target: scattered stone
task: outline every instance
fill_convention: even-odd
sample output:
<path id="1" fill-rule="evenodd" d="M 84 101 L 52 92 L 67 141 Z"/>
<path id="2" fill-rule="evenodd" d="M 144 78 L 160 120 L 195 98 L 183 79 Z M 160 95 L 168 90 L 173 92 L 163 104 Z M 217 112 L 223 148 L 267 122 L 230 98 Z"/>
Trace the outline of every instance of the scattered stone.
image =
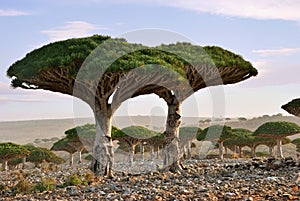
<path id="1" fill-rule="evenodd" d="M 20 177 L 17 173 L 11 174 L 0 173 L 0 201 L 17 200 L 100 200 L 198 200 L 241 200 L 245 201 L 260 200 L 300 200 L 300 195 L 298 185 L 300 181 L 300 173 L 295 174 L 299 168 L 294 166 L 294 161 L 291 157 L 282 160 L 272 159 L 264 160 L 257 158 L 255 159 L 226 159 L 223 162 L 217 159 L 205 160 L 188 160 L 184 161 L 184 165 L 189 169 L 194 171 L 184 171 L 180 174 L 166 173 L 151 171 L 145 174 L 137 171 L 145 171 L 144 167 L 138 166 L 136 173 L 133 166 L 130 171 L 124 167 L 127 173 L 119 172 L 115 172 L 115 177 L 112 179 L 96 177 L 90 184 L 69 186 L 62 188 L 57 187 L 55 190 L 36 194 L 24 194 L 20 193 L 13 197 L 13 187 L 20 181 Z M 49 178 L 55 178 L 57 186 L 62 186 L 70 176 L 76 174 L 82 179 L 89 167 L 80 165 L 72 168 L 66 167 L 57 171 L 44 172 L 44 177 Z M 21 173 L 25 179 L 33 184 L 42 179 L 42 173 L 36 170 L 25 170 Z M 275 169 L 269 169 L 267 164 L 279 165 L 282 167 Z M 118 163 L 118 168 L 121 168 L 122 164 Z"/>

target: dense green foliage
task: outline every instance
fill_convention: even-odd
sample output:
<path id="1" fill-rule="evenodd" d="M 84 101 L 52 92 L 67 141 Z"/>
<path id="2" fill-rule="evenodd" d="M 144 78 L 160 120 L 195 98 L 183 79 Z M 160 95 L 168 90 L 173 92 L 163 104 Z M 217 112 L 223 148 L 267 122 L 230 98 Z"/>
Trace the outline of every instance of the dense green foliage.
<path id="1" fill-rule="evenodd" d="M 240 128 L 232 129 L 232 130 L 234 134 L 236 136 L 232 138 L 227 140 L 224 142 L 224 146 L 235 146 L 233 145 L 240 146 L 250 146 L 254 145 L 265 144 L 270 142 L 270 139 L 256 136 L 253 135 L 253 132 L 247 129 Z"/>
<path id="2" fill-rule="evenodd" d="M 296 147 L 297 152 L 300 152 L 300 138 L 295 138 L 297 139 L 292 140 L 292 143 L 297 146 Z"/>
<path id="3" fill-rule="evenodd" d="M 68 40 L 51 43 L 29 53 L 23 59 L 16 62 L 8 69 L 7 74 L 9 77 L 14 78 L 12 83 L 18 86 L 24 81 L 33 77 L 43 70 L 49 68 L 64 68 L 68 70 L 68 76 L 75 78 L 79 69 L 85 60 L 96 47 L 101 44 L 101 49 L 97 50 L 93 52 L 94 56 L 89 58 L 85 65 L 89 70 L 83 75 L 88 77 L 95 76 L 94 72 L 98 72 L 100 68 L 110 65 L 107 71 L 127 71 L 131 69 L 149 64 L 157 64 L 168 67 L 183 75 L 185 70 L 184 66 L 191 62 L 194 64 L 204 63 L 205 64 L 210 64 L 214 63 L 217 67 L 237 67 L 248 70 L 253 75 L 257 74 L 256 69 L 252 67 L 251 63 L 245 60 L 240 56 L 216 46 L 211 46 L 203 47 L 186 43 L 179 43 L 167 45 L 163 45 L 153 48 L 146 47 L 139 44 L 132 44 L 123 39 L 111 39 L 107 36 L 94 35 L 90 37 L 84 38 L 68 39 Z M 111 64 L 107 61 L 118 59 Z"/>
<path id="4" fill-rule="evenodd" d="M 0 143 L 0 160 L 7 160 L 15 158 L 21 158 L 26 156 L 30 153 L 29 152 L 24 146 L 9 142 L 5 142 L 7 143 Z"/>
<path id="5" fill-rule="evenodd" d="M 42 192 L 47 191 L 51 191 L 55 189 L 56 185 L 56 180 L 53 178 L 42 178 L 40 182 L 38 182 L 35 186 L 35 191 Z"/>
<path id="6" fill-rule="evenodd" d="M 203 47 L 184 42 L 180 43 L 158 46 L 157 48 L 174 54 L 188 62 L 194 65 L 197 64 L 211 64 L 217 67 L 225 67 L 234 66 L 248 70 L 250 70 L 253 75 L 256 75 L 257 73 L 256 69 L 253 68 L 250 62 L 246 61 L 239 55 L 233 53 L 220 47 L 216 46 L 205 46 Z"/>
<path id="7" fill-rule="evenodd" d="M 290 122 L 282 122 L 278 121 L 280 122 L 269 122 L 265 123 L 259 127 L 254 131 L 254 135 L 261 136 L 277 137 L 281 137 L 291 135 L 298 133 L 300 133 L 300 128 L 297 124 Z"/>
<path id="8" fill-rule="evenodd" d="M 66 137 L 63 138 L 58 141 L 54 143 L 50 150 L 53 151 L 65 151 L 69 153 L 74 153 L 78 151 L 78 147 L 76 147 L 76 144 L 72 143 L 72 141 Z"/>
<path id="9" fill-rule="evenodd" d="M 232 129 L 232 132 L 237 136 L 251 136 L 252 135 L 252 131 L 248 130 L 249 129 L 239 128 L 234 128 L 236 129 Z"/>
<path id="10" fill-rule="evenodd" d="M 65 131 L 66 137 L 69 139 L 75 139 L 80 137 L 81 138 L 94 138 L 95 136 L 96 131 L 95 124 L 86 124 L 82 126 L 78 126 L 74 128 L 68 129 L 70 130 Z M 79 136 L 78 134 L 79 132 Z"/>
<path id="11" fill-rule="evenodd" d="M 148 129 L 144 127 L 140 126 L 132 126 L 124 128 L 118 132 L 115 133 L 113 137 L 112 135 L 113 138 L 118 138 L 128 136 L 130 136 L 134 138 L 141 139 L 145 139 L 153 137 L 159 135 L 159 133 Z"/>
<path id="12" fill-rule="evenodd" d="M 65 162 L 64 159 L 63 159 L 59 157 L 49 150 L 50 149 L 40 147 L 36 147 L 32 145 L 24 145 L 24 146 L 29 152 L 28 156 L 26 157 L 26 161 L 34 163 L 36 166 L 44 161 L 51 163 L 60 164 Z M 22 163 L 22 159 L 18 158 L 14 158 L 16 159 L 9 160 L 8 164 L 13 166 Z"/>
<path id="13" fill-rule="evenodd" d="M 209 127 L 208 127 L 203 130 L 197 137 L 197 140 L 202 141 L 202 140 L 213 141 L 224 141 L 231 138 L 235 137 L 234 133 L 232 131 L 231 127 L 224 125 L 225 126 L 219 125 L 214 125 Z"/>
<path id="14" fill-rule="evenodd" d="M 300 107 L 300 98 L 298 99 L 294 99 L 281 107 L 284 109 L 286 107 Z"/>
<path id="15" fill-rule="evenodd" d="M 59 157 L 49 150 L 50 149 L 40 147 L 36 147 L 29 145 L 25 145 L 25 146 L 29 151 L 30 152 L 26 160 L 29 162 L 31 162 L 37 164 L 41 163 L 44 161 L 51 163 L 61 164 L 61 163 L 65 162 L 64 159 L 63 159 Z"/>
<path id="16" fill-rule="evenodd" d="M 180 127 L 179 132 L 179 138 L 182 139 L 191 139 L 198 136 L 202 131 L 202 129 L 197 127 Z"/>
<path id="17" fill-rule="evenodd" d="M 55 67 L 64 67 L 66 66 L 73 67 L 77 61 L 83 62 L 88 55 L 100 44 L 105 40 L 109 38 L 108 36 L 102 36 L 96 35 L 94 36 L 85 38 L 69 39 L 68 40 L 51 43 L 33 51 L 27 54 L 24 59 L 20 60 L 15 63 L 8 69 L 7 73 L 9 77 L 17 76 L 21 78 L 21 79 L 28 78 L 35 75 L 44 68 Z"/>

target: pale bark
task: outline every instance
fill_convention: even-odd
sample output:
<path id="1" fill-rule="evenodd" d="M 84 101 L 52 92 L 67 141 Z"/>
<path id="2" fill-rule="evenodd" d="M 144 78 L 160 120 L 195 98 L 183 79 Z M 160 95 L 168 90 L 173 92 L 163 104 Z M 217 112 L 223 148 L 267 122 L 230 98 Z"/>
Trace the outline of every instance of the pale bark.
<path id="1" fill-rule="evenodd" d="M 2 163 L 2 171 L 4 171 L 4 172 L 8 171 L 8 161 L 6 160 L 5 159 Z"/>
<path id="2" fill-rule="evenodd" d="M 81 164 L 82 162 L 82 151 L 81 149 L 78 153 L 79 159 L 78 164 Z"/>
<path id="3" fill-rule="evenodd" d="M 187 146 L 187 158 L 190 159 L 191 157 L 191 141 L 188 141 Z"/>
<path id="4" fill-rule="evenodd" d="M 164 168 L 165 170 L 169 170 L 173 172 L 177 172 L 180 170 L 182 170 L 181 166 L 179 162 L 180 158 L 179 140 L 179 136 L 180 114 L 181 114 L 180 107 L 181 105 L 179 101 L 173 96 L 172 97 L 170 101 L 168 101 L 168 111 L 166 127 L 165 135 L 166 137 L 165 141 L 164 154 Z"/>
<path id="5" fill-rule="evenodd" d="M 69 158 L 70 162 L 69 160 L 69 165 L 72 166 L 74 161 L 74 154 L 73 153 L 69 153 Z"/>
<path id="6" fill-rule="evenodd" d="M 252 145 L 254 146 L 250 146 L 251 152 L 251 157 L 254 158 L 256 157 L 256 146 Z"/>
<path id="7" fill-rule="evenodd" d="M 278 138 L 276 139 L 277 143 L 277 158 L 283 158 L 282 149 L 282 139 L 280 138 Z"/>
<path id="8" fill-rule="evenodd" d="M 242 158 L 243 156 L 242 152 L 242 148 L 243 147 L 239 146 L 238 147 L 239 158 Z"/>
<path id="9" fill-rule="evenodd" d="M 228 156 L 228 148 L 226 147 L 224 147 L 225 151 L 225 155 Z"/>
<path id="10" fill-rule="evenodd" d="M 131 166 L 133 165 L 134 158 L 135 146 L 137 145 L 131 145 L 129 148 L 128 159 L 130 167 Z"/>
<path id="11" fill-rule="evenodd" d="M 274 157 L 274 146 L 269 146 L 269 157 Z"/>
<path id="12" fill-rule="evenodd" d="M 184 160 L 185 159 L 187 159 L 187 149 L 186 145 L 183 145 L 182 148 L 182 152 Z"/>
<path id="13" fill-rule="evenodd" d="M 222 161 L 224 158 L 224 150 L 223 141 L 219 141 L 221 142 L 218 142 L 219 146 L 219 157 Z"/>
<path id="14" fill-rule="evenodd" d="M 114 156 L 112 143 L 111 136 L 111 123 L 112 119 L 111 115 L 106 115 L 102 112 L 95 112 L 96 126 L 96 135 L 93 150 L 93 155 L 95 159 L 93 162 L 92 167 L 97 176 L 107 176 L 111 177 L 113 176 L 113 172 Z"/>
<path id="15" fill-rule="evenodd" d="M 22 169 L 25 169 L 26 157 L 23 157 L 22 160 Z"/>
<path id="16" fill-rule="evenodd" d="M 140 145 L 140 156 L 141 154 L 140 158 L 141 156 L 141 161 L 144 161 L 144 149 L 143 142 L 141 142 Z"/>
<path id="17" fill-rule="evenodd" d="M 152 145 L 150 145 L 150 148 L 149 153 L 150 151 L 149 156 L 151 158 L 149 158 L 151 162 L 154 158 L 154 146 Z"/>
<path id="18" fill-rule="evenodd" d="M 238 152 L 238 148 L 235 144 L 234 146 L 234 153 L 240 153 Z"/>
<path id="19" fill-rule="evenodd" d="M 160 149 L 158 145 L 157 147 L 156 154 L 156 158 L 159 159 L 159 153 Z"/>

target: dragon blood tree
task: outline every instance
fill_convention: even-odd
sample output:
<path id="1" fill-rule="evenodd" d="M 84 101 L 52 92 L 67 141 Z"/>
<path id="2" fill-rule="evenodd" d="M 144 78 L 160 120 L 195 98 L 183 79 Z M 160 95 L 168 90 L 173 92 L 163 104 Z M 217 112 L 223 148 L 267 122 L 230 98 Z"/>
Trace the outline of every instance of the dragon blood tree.
<path id="1" fill-rule="evenodd" d="M 124 128 L 118 132 L 113 133 L 112 137 L 114 141 L 115 140 L 119 140 L 118 141 L 123 143 L 128 147 L 129 151 L 128 160 L 129 158 L 129 165 L 132 165 L 133 163 L 135 149 L 136 145 L 137 145 L 142 142 L 143 139 L 147 139 L 157 135 L 157 132 L 153 131 L 150 130 L 141 126 L 132 126 Z"/>
<path id="2" fill-rule="evenodd" d="M 291 141 L 291 144 L 292 142 L 295 146 L 296 144 L 296 150 L 299 154 L 300 150 L 300 138 L 297 138 Z M 297 153 L 297 155 L 298 155 L 298 154 Z"/>
<path id="3" fill-rule="evenodd" d="M 60 164 L 65 162 L 64 159 L 63 159 L 59 157 L 49 150 L 50 149 L 40 147 L 36 147 L 32 145 L 24 145 L 24 146 L 29 152 L 28 156 L 26 157 L 26 161 L 29 162 L 34 163 L 36 167 L 45 161 L 49 163 Z M 17 159 L 13 159 L 8 161 L 8 165 L 11 166 L 15 166 L 21 163 L 22 163 L 22 159 L 18 158 Z"/>
<path id="4" fill-rule="evenodd" d="M 183 152 L 183 157 L 189 159 L 191 158 L 191 142 L 197 138 L 197 137 L 202 131 L 200 128 L 196 127 L 180 127 L 179 131 L 180 147 L 182 148 Z"/>
<path id="5" fill-rule="evenodd" d="M 281 107 L 283 109 L 289 113 L 294 115 L 300 117 L 300 97 L 299 99 L 295 99 L 289 102 Z"/>
<path id="6" fill-rule="evenodd" d="M 156 151 L 156 157 L 159 158 L 159 151 L 160 147 L 163 147 L 164 143 L 164 134 L 160 133 L 156 133 L 156 135 L 149 138 L 144 139 L 143 142 L 147 143 L 146 144 L 149 148 L 149 159 L 151 162 L 154 158 L 154 151 Z"/>
<path id="7" fill-rule="evenodd" d="M 167 165 L 171 169 L 177 169 L 179 157 L 178 136 L 180 121 L 180 110 L 181 102 L 200 89 L 211 86 L 236 83 L 257 75 L 257 70 L 240 56 L 219 47 L 203 47 L 186 43 L 181 43 L 151 47 L 130 43 L 123 39 L 113 39 L 107 36 L 95 35 L 91 37 L 72 39 L 51 43 L 29 53 L 23 58 L 9 67 L 7 74 L 12 80 L 12 86 L 27 89 L 42 89 L 74 96 L 86 102 L 91 108 L 94 114 L 96 125 L 96 136 L 93 148 L 93 170 L 99 175 L 113 176 L 113 164 L 114 160 L 111 136 L 111 123 L 113 114 L 124 101 L 130 98 L 147 94 L 155 94 L 164 99 L 168 106 L 168 113 L 165 134 L 166 147 L 168 155 Z"/>
<path id="8" fill-rule="evenodd" d="M 235 137 L 235 135 L 232 130 L 231 127 L 224 125 L 225 126 L 219 125 L 214 125 L 204 129 L 197 137 L 197 140 L 200 141 L 206 140 L 207 141 L 216 142 L 218 143 L 219 151 L 219 157 L 222 161 L 224 158 L 224 144 L 223 146 L 224 141 L 231 139 Z"/>
<path id="9" fill-rule="evenodd" d="M 24 146 L 9 142 L 5 142 L 7 143 L 0 143 L 0 160 L 2 163 L 2 169 L 3 171 L 7 171 L 8 169 L 8 161 L 12 159 L 21 158 L 25 158 L 29 153 L 29 152 Z"/>
<path id="10" fill-rule="evenodd" d="M 250 130 L 241 128 L 235 128 L 237 129 L 232 129 L 232 131 L 235 135 L 234 137 L 229 139 L 224 142 L 224 147 L 227 148 L 233 148 L 234 151 L 238 150 L 239 157 L 241 158 L 242 156 L 242 148 L 246 146 L 251 146 L 251 141 L 253 140 L 254 136 L 252 136 L 252 132 Z"/>
<path id="11" fill-rule="evenodd" d="M 80 145 L 78 142 L 68 138 L 69 137 L 65 137 L 54 143 L 50 150 L 53 151 L 64 151 L 68 153 L 69 153 L 69 165 L 72 166 L 74 162 L 74 153 L 78 152 L 82 148 L 77 146 Z"/>
<path id="12" fill-rule="evenodd" d="M 276 139 L 272 138 L 261 138 L 261 141 L 260 141 L 262 145 L 266 145 L 269 149 L 269 157 L 274 157 L 275 155 L 275 148 L 277 144 L 277 143 Z M 282 145 L 288 144 L 293 142 L 288 138 L 286 137 L 284 138 L 282 138 Z"/>
<path id="13" fill-rule="evenodd" d="M 82 153 L 85 151 L 87 151 L 87 147 L 91 147 L 87 145 L 92 145 L 95 139 L 96 130 L 94 124 L 86 124 L 82 126 L 78 126 L 74 128 L 68 129 L 70 130 L 65 131 L 66 139 L 75 147 L 76 147 L 78 153 L 79 159 L 78 163 L 82 163 Z M 88 151 L 92 151 L 90 150 L 88 150 Z"/>
<path id="14" fill-rule="evenodd" d="M 300 128 L 297 124 L 290 122 L 279 121 L 277 122 L 269 122 L 265 123 L 257 128 L 254 132 L 254 135 L 257 136 L 271 138 L 276 139 L 277 149 L 277 158 L 283 158 L 282 149 L 282 139 L 288 136 L 300 133 Z"/>

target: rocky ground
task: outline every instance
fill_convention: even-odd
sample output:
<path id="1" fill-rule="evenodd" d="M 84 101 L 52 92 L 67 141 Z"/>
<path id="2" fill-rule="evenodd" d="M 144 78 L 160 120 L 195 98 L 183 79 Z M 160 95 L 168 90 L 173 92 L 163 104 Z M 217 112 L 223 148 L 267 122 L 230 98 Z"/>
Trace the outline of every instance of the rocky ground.
<path id="1" fill-rule="evenodd" d="M 292 158 L 287 158 L 283 160 L 267 159 L 229 159 L 222 162 L 216 159 L 206 160 L 187 160 L 183 162 L 187 169 L 180 174 L 167 173 L 163 173 L 156 170 L 159 165 L 153 163 L 145 162 L 143 166 L 139 161 L 130 169 L 127 164 L 117 164 L 115 169 L 120 170 L 115 173 L 115 178 L 111 179 L 94 177 L 89 171 L 87 165 L 78 165 L 72 168 L 62 167 L 56 170 L 40 169 L 17 171 L 1 173 L 0 178 L 0 200 L 86 200 L 199 200 L 242 200 L 246 201 L 257 200 L 300 200 L 300 191 L 297 186 L 300 185 L 299 166 Z M 44 184 L 45 189 L 38 188 L 37 184 L 46 178 L 50 179 L 55 185 L 53 186 Z M 75 173 L 78 177 L 74 179 Z"/>

